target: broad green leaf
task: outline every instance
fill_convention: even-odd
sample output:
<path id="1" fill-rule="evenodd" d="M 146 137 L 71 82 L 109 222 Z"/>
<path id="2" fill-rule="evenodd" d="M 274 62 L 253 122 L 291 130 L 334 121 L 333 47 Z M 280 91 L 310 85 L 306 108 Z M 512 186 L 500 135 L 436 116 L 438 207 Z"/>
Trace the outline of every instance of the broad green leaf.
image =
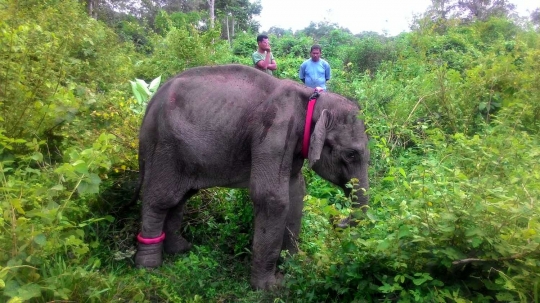
<path id="1" fill-rule="evenodd" d="M 65 189 L 65 188 L 62 184 L 58 184 L 56 185 L 49 189 L 52 189 L 50 190 L 61 191 Z"/>
<path id="2" fill-rule="evenodd" d="M 149 89 L 148 90 L 148 85 L 144 80 L 140 79 L 136 79 L 137 87 L 138 90 L 145 93 L 147 98 L 149 95 L 150 97 L 151 93 Z"/>
<path id="3" fill-rule="evenodd" d="M 403 225 L 399 227 L 398 238 L 407 237 L 412 235 L 412 234 L 408 226 L 404 225 Z"/>
<path id="4" fill-rule="evenodd" d="M 421 285 L 427 281 L 428 279 L 421 278 L 419 279 L 414 279 L 412 280 L 414 284 L 418 286 Z"/>
<path id="5" fill-rule="evenodd" d="M 22 300 L 26 301 L 32 299 L 32 298 L 36 298 L 41 296 L 41 290 L 40 286 L 34 283 L 29 283 L 31 284 L 25 284 L 21 286 L 18 291 L 19 296 Z"/>
<path id="6" fill-rule="evenodd" d="M 14 198 L 16 199 L 11 199 L 9 200 L 12 207 L 20 214 L 25 214 L 25 212 L 22 207 L 22 203 L 21 199 Z"/>
<path id="7" fill-rule="evenodd" d="M 94 174 L 90 174 L 89 177 L 90 183 L 99 185 L 102 181 L 100 177 L 98 176 L 100 175 Z"/>
<path id="8" fill-rule="evenodd" d="M 395 289 L 389 284 L 382 282 L 384 283 L 383 286 L 378 287 L 378 291 L 379 290 L 383 293 L 389 293 L 394 291 Z"/>
<path id="9" fill-rule="evenodd" d="M 35 237 L 34 238 L 34 242 L 39 245 L 41 246 L 45 245 L 46 241 L 46 236 L 44 234 L 40 234 Z"/>
<path id="10" fill-rule="evenodd" d="M 131 83 L 132 91 L 135 97 L 139 104 L 142 104 L 144 101 L 143 95 L 139 92 L 136 82 L 130 81 Z"/>
<path id="11" fill-rule="evenodd" d="M 153 93 L 156 92 L 160 84 L 161 80 L 161 74 L 160 76 L 151 81 L 150 85 L 148 86 L 149 90 Z"/>
<path id="12" fill-rule="evenodd" d="M 466 230 L 465 235 L 468 237 L 475 236 L 473 235 L 483 236 L 484 234 L 483 226 L 475 226 Z"/>
<path id="13" fill-rule="evenodd" d="M 388 249 L 390 246 L 390 241 L 388 240 L 382 240 L 382 242 L 381 240 L 377 246 L 377 250 L 380 251 Z"/>
<path id="14" fill-rule="evenodd" d="M 71 164 L 73 165 L 71 166 L 76 166 L 82 163 L 84 163 L 84 161 L 82 160 L 77 160 Z"/>
<path id="15" fill-rule="evenodd" d="M 21 287 L 21 286 L 17 281 L 13 280 L 8 280 L 5 284 L 4 290 L 3 292 L 5 296 L 13 298 L 20 296 L 18 291 Z"/>
<path id="16" fill-rule="evenodd" d="M 514 295 L 509 292 L 500 292 L 496 294 L 497 301 L 502 302 L 515 302 L 520 301 L 515 299 L 517 299 Z"/>
<path id="17" fill-rule="evenodd" d="M 485 102 L 481 102 L 478 106 L 479 110 L 482 111 L 486 109 L 487 105 L 487 103 Z"/>
<path id="18" fill-rule="evenodd" d="M 88 169 L 88 165 L 83 161 L 77 161 L 78 164 L 74 165 L 74 170 L 79 173 L 82 174 L 87 174 L 89 173 Z"/>
<path id="19" fill-rule="evenodd" d="M 83 179 L 77 188 L 77 191 L 81 194 L 94 194 L 99 193 L 99 186 L 101 182 L 101 180 L 98 175 L 94 174 L 89 174 L 88 178 Z"/>
<path id="20" fill-rule="evenodd" d="M 472 246 L 475 248 L 479 247 L 482 243 L 484 241 L 480 238 L 476 237 L 474 237 L 471 241 Z"/>
<path id="21" fill-rule="evenodd" d="M 42 153 L 38 152 L 35 152 L 32 156 L 31 158 L 36 161 L 41 161 L 43 160 L 43 156 Z"/>
<path id="22" fill-rule="evenodd" d="M 453 260 L 459 260 L 465 257 L 465 255 L 454 248 L 452 247 L 447 247 L 441 251 L 449 258 Z"/>

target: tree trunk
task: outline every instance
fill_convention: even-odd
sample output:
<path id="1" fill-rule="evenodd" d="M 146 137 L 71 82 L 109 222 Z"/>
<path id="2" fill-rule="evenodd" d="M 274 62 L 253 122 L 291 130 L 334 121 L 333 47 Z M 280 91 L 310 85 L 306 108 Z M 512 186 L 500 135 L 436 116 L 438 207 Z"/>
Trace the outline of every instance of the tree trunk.
<path id="1" fill-rule="evenodd" d="M 88 16 L 93 17 L 91 18 L 97 19 L 97 13 L 96 9 L 98 5 L 98 0 L 87 0 L 87 8 Z"/>
<path id="2" fill-rule="evenodd" d="M 87 5 L 88 15 L 91 17 L 93 13 L 93 0 L 87 0 Z"/>
<path id="3" fill-rule="evenodd" d="M 214 28 L 215 16 L 214 8 L 215 6 L 215 0 L 208 0 L 209 7 L 210 19 L 211 28 L 213 29 Z"/>
<path id="4" fill-rule="evenodd" d="M 231 27 L 232 27 L 231 31 L 231 35 L 234 39 L 235 33 L 235 19 L 233 14 L 231 17 L 232 21 L 231 19 Z"/>
<path id="5" fill-rule="evenodd" d="M 229 19 L 228 17 L 230 16 L 226 15 L 226 27 L 227 35 L 227 39 L 229 43 L 230 46 L 231 44 L 230 34 L 229 27 Z"/>

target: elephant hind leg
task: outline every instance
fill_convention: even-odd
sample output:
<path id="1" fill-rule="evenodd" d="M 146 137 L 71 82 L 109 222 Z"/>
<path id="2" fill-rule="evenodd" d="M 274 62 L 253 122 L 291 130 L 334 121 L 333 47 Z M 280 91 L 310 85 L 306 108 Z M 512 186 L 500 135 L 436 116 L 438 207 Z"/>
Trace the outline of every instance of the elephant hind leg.
<path id="1" fill-rule="evenodd" d="M 192 246 L 179 232 L 183 219 L 183 213 L 184 207 L 188 199 L 194 195 L 199 191 L 195 190 L 190 190 L 181 198 L 179 203 L 174 207 L 169 210 L 166 217 L 164 229 L 166 236 L 164 243 L 164 249 L 166 253 L 171 254 L 181 253 L 186 252 L 190 250 Z"/>
<path id="2" fill-rule="evenodd" d="M 181 210 L 185 201 L 184 197 L 190 192 L 182 178 L 169 163 L 168 158 L 157 158 L 161 161 L 152 163 L 152 166 L 146 165 L 142 199 L 142 227 L 140 236 L 148 241 L 144 243 L 139 242 L 135 262 L 137 266 L 146 267 L 159 267 L 162 263 L 162 253 L 164 242 L 159 240 L 160 235 L 165 232 L 165 244 L 167 247 L 167 251 L 174 251 L 179 241 L 182 242 L 182 237 L 178 238 L 175 234 L 177 225 L 176 222 L 181 222 Z M 166 221 L 170 221 L 169 227 L 166 226 Z"/>

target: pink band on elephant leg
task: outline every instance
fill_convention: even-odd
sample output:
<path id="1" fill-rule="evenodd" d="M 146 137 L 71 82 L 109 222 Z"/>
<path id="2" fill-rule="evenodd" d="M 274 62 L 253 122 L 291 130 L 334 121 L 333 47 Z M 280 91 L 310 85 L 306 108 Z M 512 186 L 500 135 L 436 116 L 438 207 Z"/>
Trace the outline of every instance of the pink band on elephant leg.
<path id="1" fill-rule="evenodd" d="M 137 236 L 137 239 L 139 243 L 146 244 L 157 244 L 162 242 L 165 238 L 165 234 L 163 231 L 162 233 L 159 237 L 155 238 L 143 238 L 140 232 Z"/>

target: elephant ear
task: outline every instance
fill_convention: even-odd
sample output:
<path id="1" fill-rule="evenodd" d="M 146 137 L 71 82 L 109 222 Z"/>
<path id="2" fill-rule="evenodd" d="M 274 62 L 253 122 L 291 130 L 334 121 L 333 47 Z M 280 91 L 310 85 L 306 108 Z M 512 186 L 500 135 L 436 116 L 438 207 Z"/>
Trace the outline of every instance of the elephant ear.
<path id="1" fill-rule="evenodd" d="M 327 127 L 328 124 L 331 119 L 330 114 L 325 108 L 321 114 L 316 124 L 313 132 L 310 138 L 310 145 L 308 155 L 309 165 L 310 169 L 320 158 L 326 137 Z"/>

